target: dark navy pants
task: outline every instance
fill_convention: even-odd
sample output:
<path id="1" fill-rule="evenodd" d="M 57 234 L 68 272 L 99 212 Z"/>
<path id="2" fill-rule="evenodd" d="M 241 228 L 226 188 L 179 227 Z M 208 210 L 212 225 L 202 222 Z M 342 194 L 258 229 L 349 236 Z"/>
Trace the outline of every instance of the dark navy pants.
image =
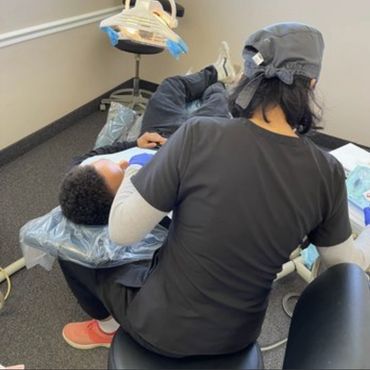
<path id="1" fill-rule="evenodd" d="M 230 117 L 227 94 L 224 85 L 217 81 L 217 71 L 212 65 L 197 73 L 185 76 L 176 76 L 165 79 L 158 88 L 149 101 L 143 117 L 141 132 L 159 132 L 163 137 L 168 137 L 174 133 L 181 125 L 189 119 L 196 116 L 217 117 Z"/>
<path id="2" fill-rule="evenodd" d="M 89 316 L 98 320 L 102 320 L 112 315 L 113 317 L 128 334 L 144 347 L 151 351 L 167 356 L 173 357 L 173 354 L 165 352 L 154 347 L 141 338 L 131 327 L 127 319 L 127 311 L 130 304 L 139 290 L 150 270 L 151 265 L 151 261 L 140 261 L 112 268 L 98 269 L 88 268 L 68 261 L 58 260 L 63 273 L 70 288 L 77 299 L 80 305 Z"/>

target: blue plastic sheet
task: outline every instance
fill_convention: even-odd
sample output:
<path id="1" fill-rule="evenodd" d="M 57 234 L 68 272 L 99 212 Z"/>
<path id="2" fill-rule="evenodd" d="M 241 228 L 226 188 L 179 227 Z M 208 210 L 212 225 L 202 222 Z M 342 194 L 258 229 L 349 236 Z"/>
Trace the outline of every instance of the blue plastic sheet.
<path id="1" fill-rule="evenodd" d="M 102 30 L 103 31 L 107 34 L 110 41 L 112 45 L 113 46 L 117 45 L 119 41 L 120 36 L 118 32 L 116 32 L 113 28 L 109 27 L 103 27 Z"/>
<path id="2" fill-rule="evenodd" d="M 107 226 L 87 226 L 77 225 L 67 220 L 62 213 L 59 206 L 47 214 L 43 216 L 30 221 L 21 228 L 20 233 L 20 243 L 23 251 L 29 247 L 40 250 L 50 255 L 88 267 L 97 268 L 103 268 L 116 266 L 140 260 L 148 260 L 152 258 L 154 252 L 161 247 L 167 236 L 167 229 L 158 224 L 142 241 L 133 245 L 124 247 L 113 243 L 109 238 Z M 31 266 L 33 261 L 28 261 Z"/>
<path id="3" fill-rule="evenodd" d="M 181 39 L 177 40 L 179 41 L 174 41 L 170 39 L 169 38 L 166 42 L 166 45 L 167 49 L 172 56 L 176 59 L 179 59 L 180 56 L 187 53 L 189 49 L 186 43 Z"/>
<path id="4" fill-rule="evenodd" d="M 316 247 L 314 245 L 310 244 L 309 246 L 301 251 L 301 257 L 302 255 L 304 261 L 304 265 L 311 271 L 316 261 L 319 257 L 319 254 Z"/>
<path id="5" fill-rule="evenodd" d="M 349 175 L 346 181 L 348 196 L 349 201 L 351 202 L 359 208 L 364 209 L 367 207 L 370 207 L 370 167 L 361 165 L 356 167 Z"/>

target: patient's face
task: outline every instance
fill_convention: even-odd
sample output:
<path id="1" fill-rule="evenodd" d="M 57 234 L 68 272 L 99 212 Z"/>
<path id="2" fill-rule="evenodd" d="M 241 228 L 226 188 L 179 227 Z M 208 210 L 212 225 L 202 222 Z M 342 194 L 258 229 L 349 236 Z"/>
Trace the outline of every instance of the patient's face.
<path id="1" fill-rule="evenodd" d="M 91 164 L 100 175 L 104 178 L 108 188 L 112 191 L 113 195 L 117 193 L 119 187 L 123 180 L 125 171 L 128 166 L 128 161 L 123 161 L 116 163 L 110 160 L 106 159 L 101 159 L 96 161 Z"/>

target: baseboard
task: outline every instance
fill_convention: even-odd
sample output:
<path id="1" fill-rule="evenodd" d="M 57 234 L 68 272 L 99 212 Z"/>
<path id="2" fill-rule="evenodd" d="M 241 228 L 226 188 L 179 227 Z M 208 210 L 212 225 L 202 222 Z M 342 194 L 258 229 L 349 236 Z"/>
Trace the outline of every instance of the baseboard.
<path id="1" fill-rule="evenodd" d="M 123 88 L 132 88 L 133 84 L 133 79 L 130 79 L 113 89 L 98 97 L 79 108 L 26 137 L 11 145 L 1 150 L 0 151 L 0 167 L 12 161 L 66 129 L 87 116 L 95 112 L 99 109 L 101 99 L 106 98 L 115 90 Z M 155 91 L 158 85 L 148 81 L 142 80 L 139 82 L 141 88 L 151 91 Z"/>
<path id="2" fill-rule="evenodd" d="M 63 117 L 50 124 L 0 151 L 0 167 L 10 162 L 51 138 L 58 134 L 75 123 L 98 110 L 101 99 L 106 98 L 114 91 L 121 88 L 132 88 L 133 84 L 133 79 L 130 79 L 113 89 L 98 97 Z M 335 149 L 348 143 L 348 141 L 318 132 L 310 135 L 310 138 L 318 145 L 327 149 Z M 140 87 L 153 92 L 157 89 L 158 85 L 149 81 L 141 80 L 140 83 Z M 357 145 L 367 150 L 370 150 L 368 147 L 354 143 Z"/>

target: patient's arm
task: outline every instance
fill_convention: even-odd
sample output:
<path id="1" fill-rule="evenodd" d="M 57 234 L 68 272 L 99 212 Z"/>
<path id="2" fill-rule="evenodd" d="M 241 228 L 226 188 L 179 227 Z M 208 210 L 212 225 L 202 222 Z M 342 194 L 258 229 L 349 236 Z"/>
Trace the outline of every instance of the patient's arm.
<path id="1" fill-rule="evenodd" d="M 94 149 L 84 155 L 73 158 L 72 163 L 72 165 L 78 165 L 86 159 L 97 155 L 101 155 L 114 153 L 129 149 L 135 147 L 137 144 L 136 140 L 132 142 L 118 142 L 115 144 L 105 146 Z"/>
<path id="2" fill-rule="evenodd" d="M 130 165 L 125 173 L 125 177 L 117 193 L 112 205 L 109 218 L 109 233 L 111 240 L 120 245 L 131 245 L 143 239 L 168 213 L 164 212 L 158 210 L 149 204 L 140 194 L 132 183 L 131 177 L 137 173 L 141 166 L 137 165 Z"/>
<path id="3" fill-rule="evenodd" d="M 327 267 L 342 263 L 354 263 L 360 266 L 364 270 L 369 269 L 370 261 L 370 228 L 367 227 L 360 235 L 356 240 L 353 240 L 353 236 L 352 236 L 344 242 L 339 244 L 335 246 L 327 247 L 317 247 L 322 260 Z"/>
<path id="4" fill-rule="evenodd" d="M 146 132 L 137 139 L 137 141 L 127 142 L 118 142 L 114 144 L 101 147 L 92 150 L 84 155 L 73 158 L 72 162 L 72 166 L 78 165 L 83 162 L 87 158 L 99 155 L 110 154 L 118 152 L 132 148 L 136 146 L 140 148 L 154 148 L 161 145 L 165 144 L 167 140 L 163 137 L 157 133 L 150 133 Z"/>

